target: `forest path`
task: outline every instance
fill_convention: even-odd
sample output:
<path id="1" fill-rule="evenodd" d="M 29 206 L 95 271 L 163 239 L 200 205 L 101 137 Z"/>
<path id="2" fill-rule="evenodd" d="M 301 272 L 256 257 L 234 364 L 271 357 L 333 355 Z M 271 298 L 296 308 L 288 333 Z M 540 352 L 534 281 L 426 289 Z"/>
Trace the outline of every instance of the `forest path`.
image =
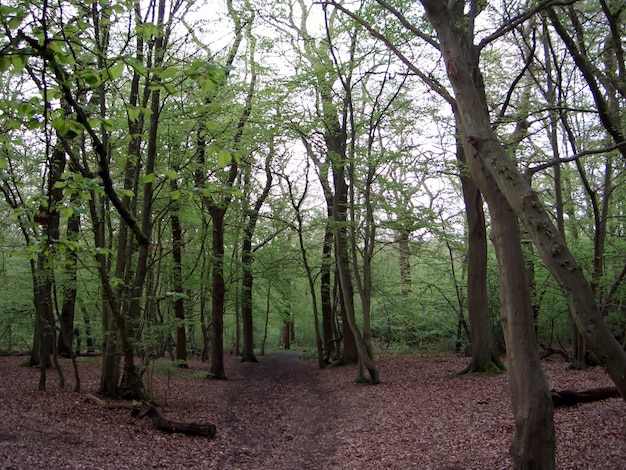
<path id="1" fill-rule="evenodd" d="M 263 468 L 319 469 L 337 467 L 337 462 L 333 458 L 337 444 L 337 439 L 333 432 L 339 412 L 324 383 L 323 373 L 315 362 L 301 360 L 299 354 L 284 351 L 258 357 L 260 363 L 240 363 L 230 369 L 228 377 L 230 383 L 228 401 L 230 411 L 217 422 L 218 433 L 222 430 L 229 434 L 234 433 L 239 446 L 225 451 L 220 457 L 220 462 L 226 468 L 248 468 L 263 461 Z"/>
<path id="2" fill-rule="evenodd" d="M 53 372 L 48 374 L 48 392 L 37 391 L 39 370 L 19 366 L 24 357 L 0 357 L 0 470 L 55 470 L 59 469 L 146 470 L 278 470 L 325 469 L 350 470 L 374 469 L 407 470 L 478 469 L 499 470 L 512 468 L 508 450 L 514 428 L 506 374 L 481 374 L 459 377 L 454 373 L 467 365 L 467 358 L 447 355 L 381 356 L 377 358 L 383 382 L 375 387 L 354 384 L 355 366 L 331 367 L 320 371 L 315 361 L 300 360 L 294 353 L 276 353 L 260 358 L 261 364 L 240 363 L 234 355 L 225 356 L 226 381 L 206 379 L 208 364 L 195 359 L 189 360 L 189 369 L 173 370 L 171 362 L 163 358 L 146 380 L 160 402 L 162 414 L 176 421 L 211 421 L 218 427 L 215 439 L 164 433 L 155 429 L 151 421 L 131 416 L 126 409 L 105 409 L 85 400 L 85 394 L 98 390 L 100 371 L 100 358 L 80 358 L 79 365 L 83 393 L 72 393 L 70 365 L 64 360 L 68 388 L 59 391 Z M 558 448 L 557 469 L 591 468 L 599 470 L 623 469 L 626 458 L 626 407 L 621 399 L 613 399 L 560 409 L 555 414 Z M 608 386 L 612 383 L 601 367 L 571 372 L 563 361 L 543 362 L 550 385 L 557 389 L 581 389 Z"/>

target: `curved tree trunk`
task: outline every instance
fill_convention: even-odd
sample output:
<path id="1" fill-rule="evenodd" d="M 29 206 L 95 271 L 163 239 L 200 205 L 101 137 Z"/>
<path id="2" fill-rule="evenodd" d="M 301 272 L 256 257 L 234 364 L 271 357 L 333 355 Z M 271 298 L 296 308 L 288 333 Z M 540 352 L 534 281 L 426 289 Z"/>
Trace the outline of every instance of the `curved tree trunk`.
<path id="1" fill-rule="evenodd" d="M 486 227 L 482 196 L 476 184 L 465 172 L 466 166 L 465 156 L 461 143 L 457 144 L 457 157 L 461 165 L 461 180 L 468 227 L 468 260 L 467 291 L 468 313 L 470 325 L 471 357 L 470 365 L 460 373 L 491 372 L 504 370 L 504 366 L 500 360 L 495 341 L 488 305 L 487 276 L 487 242 Z"/>
<path id="2" fill-rule="evenodd" d="M 477 65 L 466 61 L 476 53 L 462 48 L 463 39 L 454 28 L 454 22 L 449 16 L 447 7 L 433 0 L 421 0 L 427 7 L 429 14 L 441 40 L 441 50 L 448 65 L 448 73 L 455 90 L 460 118 L 463 122 L 462 135 L 466 153 L 473 152 L 467 156 L 473 178 L 477 170 L 483 170 L 493 177 L 499 189 L 525 226 L 546 266 L 575 308 L 574 319 L 588 346 L 611 377 L 622 396 L 626 398 L 626 353 L 615 339 L 606 325 L 595 299 L 590 285 L 572 255 L 542 202 L 507 154 L 491 127 L 488 114 L 471 71 Z"/>
<path id="3" fill-rule="evenodd" d="M 523 265 L 514 270 L 515 257 L 508 265 L 508 259 L 502 256 L 518 242 L 511 228 L 501 224 L 503 220 L 513 221 L 515 213 L 522 220 L 547 267 L 562 288 L 568 300 L 574 307 L 575 322 L 592 350 L 606 369 L 622 395 L 626 399 L 626 354 L 605 325 L 589 284 L 572 256 L 544 206 L 508 155 L 491 127 L 478 67 L 478 50 L 470 44 L 473 39 L 457 26 L 463 23 L 463 3 L 452 13 L 445 3 L 434 0 L 421 0 L 438 35 L 441 50 L 456 97 L 456 113 L 471 174 L 485 196 L 492 215 L 502 285 L 514 286 L 510 278 L 518 278 L 524 271 Z M 539 361 L 533 358 L 536 353 L 535 344 L 528 344 L 531 329 L 518 330 L 524 324 L 513 321 L 517 315 L 521 321 L 527 315 L 515 305 L 507 305 L 513 309 L 505 314 L 507 335 L 514 343 L 514 348 L 507 354 L 520 354 L 517 358 L 513 357 L 510 364 L 512 399 L 516 421 L 516 433 L 512 450 L 516 468 L 554 468 L 554 435 L 550 436 L 551 425 L 546 418 L 553 408 L 546 403 L 547 386 L 542 383 L 529 384 L 530 380 L 541 378 Z M 526 373 L 532 375 L 517 382 L 526 367 Z M 541 422 L 549 426 L 547 433 L 539 428 Z M 535 429 L 539 434 L 533 435 Z"/>

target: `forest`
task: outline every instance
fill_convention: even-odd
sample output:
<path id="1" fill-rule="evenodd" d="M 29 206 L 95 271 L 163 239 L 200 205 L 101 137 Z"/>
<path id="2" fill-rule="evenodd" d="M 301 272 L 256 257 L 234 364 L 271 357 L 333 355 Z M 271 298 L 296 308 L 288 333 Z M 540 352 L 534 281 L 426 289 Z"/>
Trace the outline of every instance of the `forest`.
<path id="1" fill-rule="evenodd" d="M 392 366 L 446 363 L 445 373 L 467 378 L 462 395 L 481 389 L 480 380 L 505 380 L 507 407 L 497 409 L 511 420 L 506 464 L 517 469 L 580 468 L 580 462 L 562 462 L 558 410 L 569 397 L 607 401 L 613 417 L 623 415 L 626 396 L 626 134 L 626 4 L 621 0 L 350 0 L 7 0 L 0 3 L 0 228 L 0 355 L 20 360 L 0 365 L 38 400 L 59 388 L 89 396 L 79 407 L 126 407 L 162 426 L 215 436 L 215 427 L 187 414 L 173 424 L 155 406 L 180 378 L 198 375 L 228 396 L 226 383 L 256 377 L 249 390 L 267 382 L 268 364 L 277 365 L 277 383 L 298 389 L 320 370 L 352 376 L 332 394 L 378 394 L 369 385 L 389 386 L 399 374 Z M 623 429 L 613 450 L 617 460 L 626 458 Z M 461 459 L 445 468 L 482 468 Z M 312 369 L 300 375 L 296 354 Z M 298 379 L 284 379 L 281 370 L 291 368 Z M 253 465 L 244 455 L 230 467 Z M 217 435 L 232 421 L 218 420 Z M 271 468 L 296 468 L 285 461 Z"/>

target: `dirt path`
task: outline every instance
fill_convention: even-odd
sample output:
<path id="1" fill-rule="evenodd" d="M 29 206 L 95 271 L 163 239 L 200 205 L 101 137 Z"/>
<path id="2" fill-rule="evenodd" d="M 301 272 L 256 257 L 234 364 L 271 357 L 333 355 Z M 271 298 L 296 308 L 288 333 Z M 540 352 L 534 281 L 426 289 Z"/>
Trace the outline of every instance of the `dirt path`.
<path id="1" fill-rule="evenodd" d="M 333 423 L 338 413 L 321 380 L 321 373 L 312 362 L 301 361 L 296 353 L 282 352 L 263 357 L 260 363 L 243 363 L 233 371 L 233 376 L 228 379 L 233 383 L 228 400 L 229 410 L 222 420 L 221 428 L 228 434 L 233 433 L 237 435 L 238 448 L 231 449 L 219 463 L 231 468 L 260 465 L 264 468 L 289 468 L 310 469 L 329 468 L 336 465 L 332 458 L 335 451 L 336 441 L 333 435 Z"/>

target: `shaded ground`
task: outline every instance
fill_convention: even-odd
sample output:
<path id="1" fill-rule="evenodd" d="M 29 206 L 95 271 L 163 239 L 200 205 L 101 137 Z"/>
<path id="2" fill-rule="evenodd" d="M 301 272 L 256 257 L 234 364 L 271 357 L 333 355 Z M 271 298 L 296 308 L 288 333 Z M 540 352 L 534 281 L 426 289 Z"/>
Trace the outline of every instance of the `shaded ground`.
<path id="1" fill-rule="evenodd" d="M 132 418 L 126 409 L 106 410 L 84 400 L 84 395 L 56 389 L 57 378 L 50 371 L 48 392 L 36 392 L 38 371 L 16 367 L 24 358 L 0 357 L 0 469 L 100 468 L 105 469 L 193 468 L 198 469 L 411 469 L 511 469 L 508 448 L 513 430 L 506 375 L 477 375 L 459 378 L 454 373 L 464 367 L 468 359 L 454 356 L 385 356 L 378 358 L 382 383 L 376 387 L 354 384 L 355 367 L 317 369 L 315 362 L 303 361 L 293 354 L 275 353 L 258 364 L 239 363 L 233 356 L 226 359 L 227 382 L 205 380 L 209 365 L 193 361 L 189 370 L 172 369 L 160 362 L 146 374 L 146 382 L 161 403 L 161 411 L 169 418 L 182 421 L 210 421 L 217 425 L 218 433 L 215 439 L 170 435 L 154 430 L 149 420 Z M 559 469 L 626 469 L 626 403 L 618 398 L 557 410 L 554 418 L 557 431 L 557 465 Z M 585 371 L 568 371 L 564 362 L 551 362 L 544 365 L 552 389 L 579 389 L 611 385 L 604 372 L 599 367 Z M 87 358 L 79 363 L 83 393 L 96 391 L 99 377 L 99 358 Z M 69 391 L 73 385 L 69 364 L 64 368 Z"/>

